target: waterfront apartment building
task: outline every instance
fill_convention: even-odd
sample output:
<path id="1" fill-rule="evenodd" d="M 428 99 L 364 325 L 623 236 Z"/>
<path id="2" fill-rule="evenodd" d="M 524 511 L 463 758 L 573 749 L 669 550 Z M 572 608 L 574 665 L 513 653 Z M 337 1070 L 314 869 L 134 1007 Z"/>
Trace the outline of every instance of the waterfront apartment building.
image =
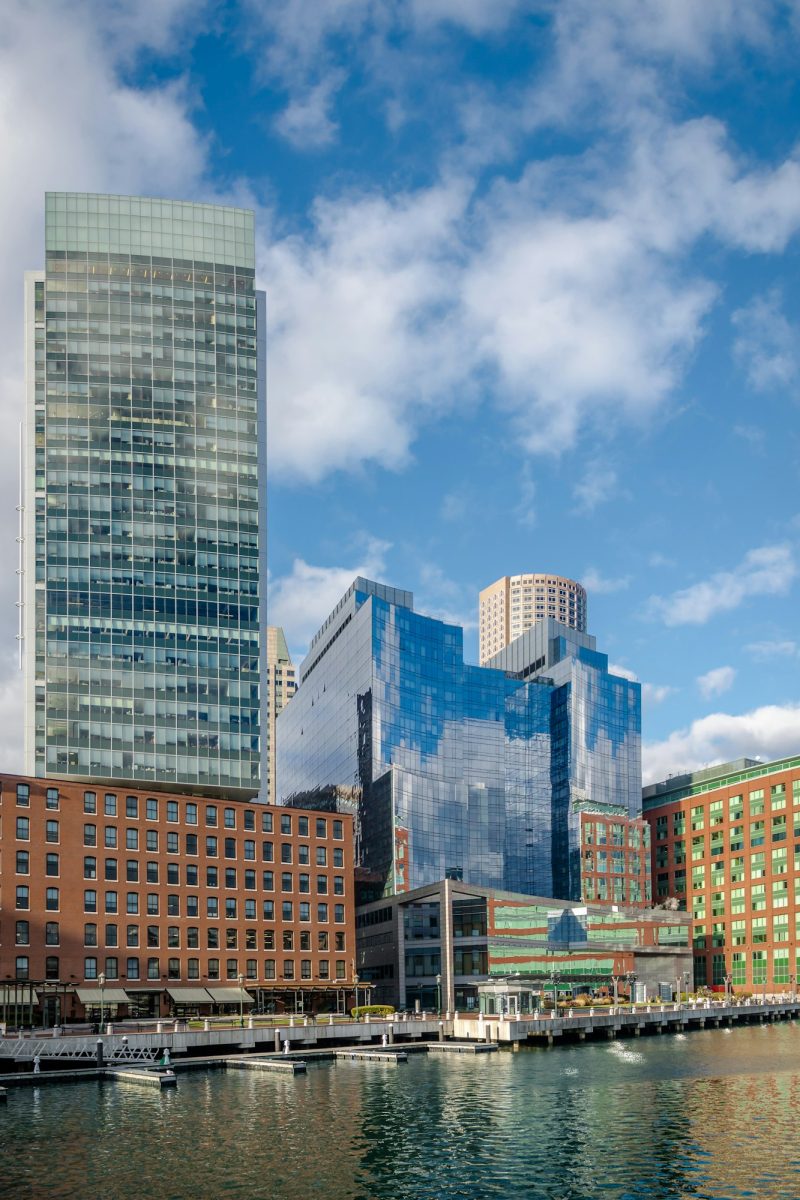
<path id="1" fill-rule="evenodd" d="M 264 705 L 266 712 L 267 766 L 267 785 L 266 800 L 270 803 L 275 803 L 276 720 L 278 715 L 294 694 L 296 687 L 295 669 L 291 659 L 283 630 L 274 626 L 268 626 L 266 630 L 266 668 L 264 686 Z"/>
<path id="2" fill-rule="evenodd" d="M 483 668 L 464 663 L 462 628 L 414 612 L 412 594 L 358 577 L 320 629 L 299 669 L 298 692 L 277 719 L 278 802 L 312 807 L 341 800 L 356 813 L 360 863 L 387 895 L 407 892 L 449 877 L 473 885 L 579 901 L 590 883 L 593 897 L 624 903 L 648 902 L 649 847 L 641 818 L 640 685 L 608 673 L 608 658 L 596 650 L 594 639 L 546 617 Z"/>
<path id="3" fill-rule="evenodd" d="M 261 773 L 259 630 L 264 530 L 260 528 L 259 490 L 264 491 L 264 300 L 255 290 L 253 213 L 244 209 L 134 197 L 55 192 L 45 196 L 45 269 L 27 272 L 25 296 L 26 400 L 24 486 L 24 601 L 21 631 L 25 672 L 25 765 L 30 775 L 208 791 L 248 798 L 258 793 Z"/>
<path id="4" fill-rule="evenodd" d="M 722 991 L 729 976 L 734 990 L 770 994 L 793 991 L 800 971 L 800 757 L 762 763 L 748 758 L 668 779 L 643 789 L 644 815 L 652 827 L 654 897 L 660 902 L 673 897 L 694 919 L 694 984 Z"/>
<path id="5" fill-rule="evenodd" d="M 551 574 L 534 573 L 502 577 L 481 591 L 479 597 L 479 659 L 481 666 L 536 622 L 549 617 L 582 633 L 587 630 L 587 597 L 585 589 L 574 580 Z"/>
<path id="6" fill-rule="evenodd" d="M 495 979 L 529 984 L 541 992 L 577 993 L 593 991 L 612 995 L 615 975 L 627 993 L 631 983 L 624 978 L 632 972 L 646 998 L 674 992 L 691 971 L 691 922 L 687 913 L 575 903 L 472 887 L 459 881 L 443 880 L 433 885 L 359 906 L 357 916 L 358 977 L 377 1003 L 389 1003 L 399 1007 L 469 1011 L 477 1008 L 482 984 Z"/>
<path id="7" fill-rule="evenodd" d="M 78 781 L 4 775 L 0 777 L 0 1020 L 55 1023 L 98 1013 L 102 975 L 105 1005 L 120 1016 L 155 1016 L 243 1004 L 281 1011 L 343 1010 L 352 997 L 354 935 L 352 819 L 345 814 L 326 815 L 259 804 L 128 788 L 88 787 Z"/>

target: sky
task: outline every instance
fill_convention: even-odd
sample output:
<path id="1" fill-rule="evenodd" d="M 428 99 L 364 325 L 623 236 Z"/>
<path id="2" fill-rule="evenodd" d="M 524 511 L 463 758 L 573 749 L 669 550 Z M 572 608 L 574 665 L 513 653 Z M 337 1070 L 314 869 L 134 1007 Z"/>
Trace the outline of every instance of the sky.
<path id="1" fill-rule="evenodd" d="M 357 573 L 413 590 L 417 610 L 464 625 L 467 660 L 477 661 L 477 592 L 501 575 L 546 570 L 581 580 L 589 592 L 589 629 L 618 671 L 642 681 L 644 781 L 743 755 L 771 758 L 800 753 L 800 424 L 800 81 L 800 0 L 199 0 L 5 0 L 0 28 L 0 399 L 0 680 L 0 770 L 21 770 L 21 688 L 16 639 L 17 432 L 22 410 L 22 273 L 43 264 L 43 195 L 46 189 L 129 193 L 248 205 L 257 211 L 258 282 L 268 293 L 270 623 L 283 625 L 295 658 Z"/>

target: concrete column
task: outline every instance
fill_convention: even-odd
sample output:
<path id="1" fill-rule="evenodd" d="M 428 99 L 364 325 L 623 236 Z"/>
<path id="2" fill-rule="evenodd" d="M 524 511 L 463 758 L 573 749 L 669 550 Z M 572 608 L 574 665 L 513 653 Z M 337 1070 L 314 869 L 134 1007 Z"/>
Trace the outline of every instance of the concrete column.
<path id="1" fill-rule="evenodd" d="M 442 882 L 440 897 L 441 964 L 442 984 L 441 1004 L 443 1009 L 449 1011 L 455 1008 L 453 962 L 453 930 L 452 907 L 452 881 L 447 879 Z"/>
<path id="2" fill-rule="evenodd" d="M 274 1049 L 276 1053 L 279 1053 L 281 1049 L 281 1044 L 280 1031 L 277 1027 L 274 1032 Z"/>

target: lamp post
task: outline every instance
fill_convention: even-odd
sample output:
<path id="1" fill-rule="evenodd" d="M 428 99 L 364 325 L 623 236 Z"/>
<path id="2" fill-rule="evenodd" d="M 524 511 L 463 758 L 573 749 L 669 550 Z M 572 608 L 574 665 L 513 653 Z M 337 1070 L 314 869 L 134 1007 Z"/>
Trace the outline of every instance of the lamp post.
<path id="1" fill-rule="evenodd" d="M 243 1020 L 243 990 L 244 976 L 240 973 L 238 974 L 239 996 L 240 1018 L 240 1028 L 243 1028 L 244 1023 Z"/>
<path id="2" fill-rule="evenodd" d="M 436 974 L 437 998 L 437 1017 L 441 1015 L 441 988 L 442 978 L 441 974 Z"/>
<path id="3" fill-rule="evenodd" d="M 554 969 L 551 973 L 551 983 L 553 990 L 553 1016 L 557 1016 L 558 1008 L 558 985 L 560 976 Z"/>
<path id="4" fill-rule="evenodd" d="M 98 978 L 100 993 L 100 1012 L 99 1031 L 102 1035 L 103 1029 L 104 997 L 104 988 L 106 980 L 105 974 L 101 972 Z"/>
<path id="5" fill-rule="evenodd" d="M 676 978 L 676 1005 L 680 1006 L 681 1002 L 681 978 L 680 976 Z"/>
<path id="6" fill-rule="evenodd" d="M 633 1007 L 634 1002 L 634 986 L 637 977 L 635 972 L 631 971 L 628 971 L 625 978 L 628 985 L 629 993 L 629 1001 Z"/>
<path id="7" fill-rule="evenodd" d="M 356 973 L 353 977 L 354 990 L 355 998 L 355 1004 L 356 1016 L 357 1018 L 358 1002 L 358 996 L 359 978 Z"/>
<path id="8" fill-rule="evenodd" d="M 621 979 L 620 975 L 616 974 L 612 976 L 613 990 L 613 1002 L 614 1010 L 616 1010 L 618 1003 L 618 991 L 619 983 Z"/>
<path id="9" fill-rule="evenodd" d="M 794 1004 L 796 997 L 795 990 L 796 976 L 793 974 L 789 974 L 789 981 L 791 989 L 791 1000 Z"/>
<path id="10" fill-rule="evenodd" d="M 690 976 L 688 971 L 684 971 L 683 975 L 684 993 L 688 996 L 688 989 L 690 980 Z"/>

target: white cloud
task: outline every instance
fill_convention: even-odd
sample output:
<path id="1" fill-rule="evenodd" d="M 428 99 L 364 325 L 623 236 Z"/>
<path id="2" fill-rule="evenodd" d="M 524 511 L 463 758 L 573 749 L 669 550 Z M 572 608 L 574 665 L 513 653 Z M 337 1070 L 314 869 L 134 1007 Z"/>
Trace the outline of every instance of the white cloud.
<path id="1" fill-rule="evenodd" d="M 645 784 L 665 779 L 670 775 L 718 764 L 742 757 L 760 758 L 769 760 L 797 754 L 800 743 L 800 702 L 782 706 L 774 705 L 764 706 L 743 714 L 714 713 L 696 720 L 686 729 L 677 730 L 661 742 L 643 743 L 643 775 Z"/>
<path id="2" fill-rule="evenodd" d="M 331 116 L 331 108 L 337 91 L 344 79 L 343 72 L 331 71 L 321 81 L 302 96 L 295 99 L 279 114 L 274 123 L 276 130 L 296 147 L 300 149 L 315 149 L 328 145 L 335 140 L 339 128 Z"/>
<path id="3" fill-rule="evenodd" d="M 466 632 L 477 628 L 477 601 L 478 589 L 468 584 L 462 584 L 450 579 L 436 563 L 423 563 L 419 569 L 419 585 L 415 592 L 415 607 L 417 611 L 450 624 L 460 625 Z"/>
<path id="4" fill-rule="evenodd" d="M 293 655 L 298 663 L 305 655 L 312 637 L 358 575 L 381 581 L 385 573 L 385 558 L 390 543 L 367 537 L 359 556 L 354 558 L 352 565 L 326 567 L 313 565 L 298 557 L 294 560 L 290 574 L 270 581 L 269 590 L 268 615 L 269 623 L 282 627 Z"/>
<path id="5" fill-rule="evenodd" d="M 582 574 L 580 581 L 591 598 L 592 593 L 597 594 L 611 594 L 628 588 L 630 584 L 630 576 L 625 576 L 613 578 L 604 576 L 595 567 L 589 567 Z"/>
<path id="6" fill-rule="evenodd" d="M 678 689 L 670 685 L 659 685 L 648 683 L 642 683 L 642 697 L 644 706 L 650 706 L 659 704 L 675 693 Z"/>
<path id="7" fill-rule="evenodd" d="M 730 571 L 721 571 L 704 580 L 678 591 L 667 597 L 651 597 L 648 607 L 650 615 L 663 621 L 664 625 L 703 624 L 716 614 L 734 609 L 750 597 L 761 595 L 782 595 L 787 593 L 797 572 L 791 549 L 786 543 L 751 549 L 737 567 Z"/>
<path id="8" fill-rule="evenodd" d="M 791 659 L 800 655 L 800 646 L 794 640 L 765 640 L 747 644 L 744 649 L 757 661 L 764 661 L 777 658 Z"/>
<path id="9" fill-rule="evenodd" d="M 704 697 L 708 698 L 722 694 L 732 688 L 736 675 L 736 670 L 730 666 L 723 666 L 710 670 L 696 679 L 697 686 Z"/>
<path id="10" fill-rule="evenodd" d="M 573 488 L 573 496 L 576 501 L 576 511 L 583 513 L 590 513 L 601 504 L 610 499 L 616 489 L 618 478 L 616 470 L 606 463 L 600 460 L 594 460 L 588 464 L 583 478 L 576 483 Z"/>
<path id="11" fill-rule="evenodd" d="M 451 307 L 458 290 L 456 259 L 459 249 L 458 225 L 468 196 L 463 185 L 453 182 L 391 199 L 373 195 L 316 203 L 313 230 L 309 235 L 278 238 L 261 249 L 261 275 L 268 283 L 270 351 L 267 368 L 270 400 L 270 455 L 274 471 L 313 482 L 334 469 L 351 469 L 371 460 L 393 469 L 405 465 L 418 423 L 464 397 L 451 390 L 464 377 L 470 353 Z"/>
<path id="12" fill-rule="evenodd" d="M 671 568 L 677 565 L 676 561 L 660 552 L 654 551 L 648 556 L 648 565 L 654 568 Z"/>
<path id="13" fill-rule="evenodd" d="M 673 694 L 677 689 L 669 685 L 658 685 L 650 683 L 642 683 L 641 688 L 643 705 L 648 707 L 659 704 Z M 629 668 L 617 663 L 609 663 L 609 672 L 627 679 L 633 682 L 639 682 L 639 676 Z"/>
<path id="14" fill-rule="evenodd" d="M 738 333 L 734 345 L 734 353 L 745 369 L 749 381 L 754 388 L 761 391 L 775 388 L 784 389 L 796 385 L 800 371 L 800 355 L 797 348 L 798 331 L 793 328 L 782 311 L 780 294 L 775 290 L 755 298 L 750 304 L 734 312 L 731 319 Z"/>

